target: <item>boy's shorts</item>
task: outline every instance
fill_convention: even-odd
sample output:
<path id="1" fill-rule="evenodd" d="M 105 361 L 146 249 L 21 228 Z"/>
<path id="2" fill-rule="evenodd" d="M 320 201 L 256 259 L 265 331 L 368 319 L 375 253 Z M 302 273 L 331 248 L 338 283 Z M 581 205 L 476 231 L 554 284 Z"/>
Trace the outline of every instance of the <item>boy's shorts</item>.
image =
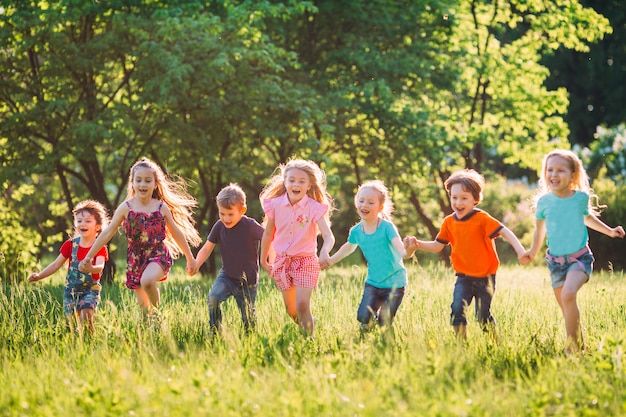
<path id="1" fill-rule="evenodd" d="M 307 255 L 305 256 L 278 256 L 275 261 L 271 275 L 274 279 L 278 287 L 282 291 L 286 291 L 293 287 L 310 288 L 316 289 L 321 269 L 317 255 Z"/>
<path id="2" fill-rule="evenodd" d="M 588 252 L 575 258 L 568 256 L 559 257 L 555 258 L 548 253 L 546 255 L 546 261 L 550 272 L 552 287 L 554 288 L 558 288 L 564 285 L 568 271 L 579 270 L 585 272 L 587 275 L 587 282 L 589 279 L 593 269 L 594 258 L 592 253 Z M 561 261 L 563 262 L 558 262 L 557 260 Z"/>

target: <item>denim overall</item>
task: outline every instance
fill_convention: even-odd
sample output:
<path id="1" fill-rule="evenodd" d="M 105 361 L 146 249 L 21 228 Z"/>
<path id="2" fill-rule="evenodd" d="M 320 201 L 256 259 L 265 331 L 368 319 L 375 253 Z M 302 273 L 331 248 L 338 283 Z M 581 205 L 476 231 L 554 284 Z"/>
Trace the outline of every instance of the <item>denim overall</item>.
<path id="1" fill-rule="evenodd" d="M 77 257 L 78 249 L 80 238 L 79 237 L 72 239 L 72 251 L 69 268 L 64 289 L 64 310 L 66 315 L 77 313 L 84 308 L 91 308 L 95 310 L 100 300 L 100 295 L 101 285 L 99 281 L 94 279 L 90 273 L 84 273 L 78 270 L 79 261 Z"/>

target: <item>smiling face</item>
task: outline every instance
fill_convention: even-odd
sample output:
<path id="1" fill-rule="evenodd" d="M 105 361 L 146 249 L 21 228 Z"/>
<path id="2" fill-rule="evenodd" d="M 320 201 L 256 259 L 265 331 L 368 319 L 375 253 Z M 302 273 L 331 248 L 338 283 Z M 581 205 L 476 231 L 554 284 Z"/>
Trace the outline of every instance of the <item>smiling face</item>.
<path id="1" fill-rule="evenodd" d="M 311 188 L 311 181 L 308 174 L 304 171 L 298 168 L 290 168 L 285 174 L 284 184 L 288 195 L 289 201 L 294 204 L 300 201 L 307 193 Z"/>
<path id="2" fill-rule="evenodd" d="M 136 167 L 134 172 L 133 179 L 133 189 L 138 198 L 144 201 L 146 201 L 152 198 L 156 185 L 155 175 L 151 169 L 146 167 Z"/>
<path id="3" fill-rule="evenodd" d="M 570 162 L 561 156 L 556 155 L 551 157 L 546 161 L 546 165 L 544 175 L 545 181 L 551 192 L 560 197 L 569 197 L 571 194 L 571 186 L 573 179 L 573 171 Z"/>
<path id="4" fill-rule="evenodd" d="M 227 208 L 222 206 L 218 206 L 219 212 L 219 218 L 226 228 L 233 228 L 241 219 L 246 212 L 246 208 L 242 206 L 235 206 Z"/>
<path id="5" fill-rule="evenodd" d="M 86 210 L 83 210 L 76 213 L 74 217 L 74 224 L 77 234 L 86 239 L 91 240 L 95 239 L 98 232 L 100 232 L 101 226 L 97 224 L 97 220 L 93 214 Z"/>
<path id="6" fill-rule="evenodd" d="M 455 183 L 450 188 L 450 194 L 451 206 L 456 215 L 458 219 L 462 219 L 470 213 L 479 202 L 473 195 L 473 194 L 465 189 L 461 183 Z"/>
<path id="7" fill-rule="evenodd" d="M 373 222 L 378 220 L 378 216 L 382 211 L 384 207 L 380 193 L 372 187 L 362 187 L 358 192 L 355 201 L 355 205 L 358 213 L 361 219 L 366 222 Z"/>

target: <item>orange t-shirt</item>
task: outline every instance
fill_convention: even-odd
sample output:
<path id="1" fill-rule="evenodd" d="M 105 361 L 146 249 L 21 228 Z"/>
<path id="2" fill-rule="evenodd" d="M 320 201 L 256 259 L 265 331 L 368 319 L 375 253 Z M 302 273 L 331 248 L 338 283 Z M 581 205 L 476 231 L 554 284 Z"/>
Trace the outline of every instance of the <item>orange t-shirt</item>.
<path id="1" fill-rule="evenodd" d="M 438 242 L 451 245 L 451 260 L 455 273 L 480 278 L 495 274 L 499 265 L 499 261 L 493 238 L 497 237 L 503 225 L 487 213 L 479 209 L 475 210 L 460 220 L 453 214 L 446 217 L 436 238 Z"/>

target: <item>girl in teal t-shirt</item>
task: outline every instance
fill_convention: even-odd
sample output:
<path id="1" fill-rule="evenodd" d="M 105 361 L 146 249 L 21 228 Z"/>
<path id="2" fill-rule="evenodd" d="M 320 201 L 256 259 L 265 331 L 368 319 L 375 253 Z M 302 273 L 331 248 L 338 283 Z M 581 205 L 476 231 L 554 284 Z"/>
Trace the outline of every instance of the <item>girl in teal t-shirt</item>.
<path id="1" fill-rule="evenodd" d="M 565 150 L 554 150 L 544 157 L 536 201 L 536 226 L 532 246 L 521 259 L 523 264 L 530 262 L 537 255 L 547 235 L 547 246 L 546 259 L 551 276 L 553 290 L 564 317 L 567 337 L 566 353 L 575 353 L 585 348 L 580 322 L 580 313 L 577 303 L 577 294 L 582 285 L 589 280 L 594 259 L 588 245 L 588 236 L 587 227 L 611 237 L 624 237 L 624 229 L 620 226 L 611 228 L 597 218 L 597 213 L 592 206 L 590 196 L 595 198 L 589 185 L 589 179 L 581 160 L 573 152 Z"/>
<path id="2" fill-rule="evenodd" d="M 351 228 L 347 242 L 321 267 L 326 268 L 336 263 L 353 252 L 359 246 L 367 262 L 368 268 L 363 295 L 357 313 L 357 319 L 360 323 L 362 331 L 371 330 L 377 322 L 382 326 L 391 326 L 394 317 L 403 299 L 407 280 L 407 272 L 402 260 L 407 254 L 406 249 L 395 226 L 390 220 L 393 207 L 387 188 L 382 181 L 375 180 L 366 182 L 360 186 L 355 197 L 355 205 L 361 221 Z"/>

